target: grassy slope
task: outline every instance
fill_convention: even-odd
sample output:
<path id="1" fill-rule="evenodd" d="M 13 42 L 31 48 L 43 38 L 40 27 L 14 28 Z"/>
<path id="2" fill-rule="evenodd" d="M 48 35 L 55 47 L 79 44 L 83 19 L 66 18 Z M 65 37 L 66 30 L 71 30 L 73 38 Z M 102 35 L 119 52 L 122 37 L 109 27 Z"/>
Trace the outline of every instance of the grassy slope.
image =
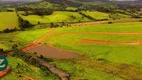
<path id="1" fill-rule="evenodd" d="M 0 18 L 1 16 L 0 23 L 0 31 L 4 29 L 9 28 L 11 29 L 12 28 L 18 27 L 18 19 L 15 12 L 0 12 Z"/>
<path id="2" fill-rule="evenodd" d="M 38 21 L 42 23 L 46 23 L 57 22 L 71 22 L 86 21 L 90 21 L 90 20 L 86 18 L 82 18 L 82 17 L 79 13 L 75 12 L 71 12 L 61 11 L 57 11 L 55 12 L 51 15 L 45 16 L 42 18 L 41 16 L 33 15 L 26 16 L 22 16 L 25 20 L 29 20 L 32 24 L 37 24 L 38 22 Z M 72 18 L 71 16 L 77 17 L 75 18 L 77 19 Z"/>
<path id="3" fill-rule="evenodd" d="M 46 72 L 45 72 L 39 68 L 38 67 L 34 67 L 34 66 L 28 64 L 21 59 L 14 57 L 8 56 L 7 58 L 10 66 L 11 64 L 12 67 L 12 72 L 20 72 L 20 74 L 32 77 L 34 79 L 46 80 L 45 79 L 55 80 L 57 78 L 52 74 L 46 74 Z M 4 80 L 10 80 L 8 79 L 15 80 L 20 80 L 18 79 L 23 80 L 27 80 L 27 79 L 23 77 L 19 77 L 18 75 L 10 73 L 9 75 L 1 79 Z M 18 62 L 21 66 L 19 67 L 17 67 Z"/>
<path id="4" fill-rule="evenodd" d="M 93 18 L 98 20 L 99 19 L 109 19 L 109 14 L 101 12 L 95 11 L 91 11 L 93 12 L 83 12 L 83 13 L 92 17 L 93 17 Z"/>

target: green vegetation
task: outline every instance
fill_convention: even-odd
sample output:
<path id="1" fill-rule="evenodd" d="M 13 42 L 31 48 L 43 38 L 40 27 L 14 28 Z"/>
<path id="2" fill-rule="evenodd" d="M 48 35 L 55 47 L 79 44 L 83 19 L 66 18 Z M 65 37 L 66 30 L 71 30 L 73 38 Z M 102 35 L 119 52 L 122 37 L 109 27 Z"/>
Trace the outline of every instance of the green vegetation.
<path id="1" fill-rule="evenodd" d="M 105 19 L 109 19 L 109 14 L 101 12 L 95 11 L 93 11 L 89 12 L 91 11 L 87 11 L 85 12 L 81 12 L 83 13 L 90 16 L 95 19 L 98 20 Z"/>
<path id="2" fill-rule="evenodd" d="M 125 14 L 115 13 L 117 14 L 112 14 L 109 16 L 113 19 L 118 19 L 127 18 L 131 18 L 131 16 Z"/>
<path id="3" fill-rule="evenodd" d="M 81 55 L 86 57 L 88 59 L 82 60 L 55 60 L 52 62 L 51 63 L 55 64 L 62 69 L 69 73 L 72 73 L 72 75 L 71 79 L 87 79 L 94 80 L 92 79 L 108 80 L 112 79 L 113 80 L 122 79 L 118 77 L 113 77 L 108 74 L 103 73 L 96 70 L 95 65 L 93 66 L 95 67 L 91 67 L 92 63 L 90 65 L 90 61 L 93 60 L 100 60 L 111 63 L 111 64 L 116 65 L 120 65 L 124 63 L 133 65 L 141 67 L 142 65 L 142 57 L 141 44 L 137 45 L 127 45 L 107 44 L 89 44 L 77 43 L 79 42 L 83 39 L 98 40 L 110 41 L 115 42 L 131 42 L 140 41 L 142 38 L 142 36 L 140 35 L 117 35 L 95 34 L 67 34 L 67 33 L 60 35 L 60 33 L 69 32 L 140 32 L 142 31 L 142 27 L 140 22 L 131 22 L 127 23 L 123 23 L 109 24 L 104 24 L 89 26 L 85 26 L 79 27 L 81 26 L 70 27 L 60 28 L 55 31 L 52 35 L 47 37 L 44 42 L 45 42 L 49 45 L 53 45 L 59 48 L 61 48 L 67 50 L 71 50 Z M 96 75 L 98 76 L 91 76 L 91 74 Z M 103 77 L 100 76 L 104 75 L 103 76 Z M 102 65 L 103 67 L 103 62 Z"/>
<path id="4" fill-rule="evenodd" d="M 142 23 L 136 22 L 133 23 L 119 23 L 110 25 L 110 24 L 99 25 L 79 27 L 72 27 L 60 28 L 54 33 L 55 35 L 56 37 L 53 36 L 49 36 L 46 41 L 48 40 L 47 44 L 53 45 L 57 47 L 65 49 L 72 50 L 80 54 L 89 55 L 91 59 L 103 58 L 104 59 L 108 61 L 121 64 L 122 63 L 128 63 L 130 64 L 139 63 L 138 66 L 142 65 L 142 62 L 139 62 L 141 58 L 142 60 L 141 51 L 140 49 L 139 51 L 140 45 L 136 46 L 117 45 L 97 45 L 77 44 L 81 39 L 99 40 L 111 41 L 114 42 L 133 42 L 142 39 L 141 35 L 114 35 L 96 34 L 66 34 L 57 36 L 56 35 L 57 34 L 64 32 L 141 32 L 142 30 L 142 26 L 141 25 Z M 137 55 L 134 54 L 138 53 L 137 54 Z M 119 56 L 120 58 L 117 57 Z M 69 44 L 71 45 L 68 45 Z M 122 52 L 119 52 L 120 51 Z M 123 57 L 124 56 L 126 57 Z"/>
<path id="5" fill-rule="evenodd" d="M 11 33 L 4 33 L 0 34 L 0 41 L 4 43 L 3 44 L 4 46 L 0 46 L 3 48 L 5 46 L 6 47 L 8 47 L 5 49 L 12 49 L 10 48 L 14 45 L 12 44 L 16 44 L 20 47 L 18 48 L 23 48 L 25 46 L 29 43 L 33 42 L 34 41 L 40 37 L 45 34 L 50 30 L 48 29 L 40 29 L 38 30 L 24 31 L 19 32 L 21 31 L 19 31 Z"/>
<path id="6" fill-rule="evenodd" d="M 31 65 L 28 64 L 22 60 L 22 59 L 10 56 L 7 57 L 7 58 L 9 62 L 9 65 L 13 66 L 12 67 L 12 73 L 11 73 L 7 76 L 1 79 L 4 80 L 8 80 L 9 79 L 16 80 L 23 79 L 21 80 L 25 79 L 23 80 L 28 80 L 27 77 L 23 77 L 26 76 L 28 76 L 34 79 L 46 80 L 45 79 L 55 80 L 57 78 L 52 74 L 46 74 L 48 73 L 44 71 L 37 67 L 35 67 Z M 17 75 L 19 74 L 22 76 Z M 16 73 L 18 74 L 13 74 Z"/>
<path id="7" fill-rule="evenodd" d="M 43 17 L 35 15 L 23 16 L 21 17 L 26 20 L 27 20 L 31 23 L 34 24 L 38 24 L 38 22 L 43 23 L 59 22 L 81 22 L 79 21 L 83 22 L 88 21 L 92 21 L 85 17 L 81 17 L 83 16 L 76 12 L 59 11 L 55 11 L 52 15 L 45 16 Z"/>
<path id="8" fill-rule="evenodd" d="M 66 10 L 70 10 L 74 11 L 78 9 L 75 7 L 67 7 Z"/>
<path id="9" fill-rule="evenodd" d="M 0 23 L 0 31 L 2 31 L 4 29 L 8 28 L 9 29 L 18 28 L 18 23 L 19 25 L 18 20 L 18 19 L 15 12 L 0 12 L 0 18 L 1 16 Z"/>

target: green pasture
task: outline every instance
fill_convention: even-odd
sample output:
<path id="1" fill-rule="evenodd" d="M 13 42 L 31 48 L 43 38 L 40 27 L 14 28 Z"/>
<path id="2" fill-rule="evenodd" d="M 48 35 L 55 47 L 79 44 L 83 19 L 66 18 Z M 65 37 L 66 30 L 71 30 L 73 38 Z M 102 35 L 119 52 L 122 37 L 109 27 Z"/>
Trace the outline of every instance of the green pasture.
<path id="1" fill-rule="evenodd" d="M 85 11 L 87 12 L 83 12 L 83 13 L 92 17 L 97 20 L 104 19 L 109 19 L 109 14 L 101 12 L 95 11 Z"/>
<path id="2" fill-rule="evenodd" d="M 11 33 L 4 33 L 0 34 L 0 41 L 3 42 L 3 46 L 0 45 L 1 48 L 11 49 L 12 45 L 16 44 L 20 47 L 18 48 L 21 48 L 25 46 L 30 43 L 34 42 L 35 40 L 39 38 L 43 35 L 47 33 L 49 30 L 49 28 L 45 29 L 39 29 L 35 30 L 23 31 L 19 31 Z"/>
<path id="3" fill-rule="evenodd" d="M 48 15 L 41 17 L 43 16 L 32 15 L 26 16 L 22 16 L 23 19 L 27 20 L 31 23 L 33 24 L 37 24 L 38 22 L 43 23 L 60 22 L 81 22 L 79 21 L 83 22 L 88 21 L 92 21 L 85 17 L 81 17 L 83 16 L 76 12 L 59 11 L 55 11 L 52 15 Z"/>
<path id="4" fill-rule="evenodd" d="M 83 39 L 98 40 L 110 41 L 115 42 L 129 42 L 140 41 L 142 40 L 142 36 L 140 35 L 114 35 L 96 34 L 69 34 L 59 35 L 59 33 L 68 32 L 142 32 L 142 27 L 140 22 L 132 22 L 130 23 L 125 23 L 109 24 L 105 24 L 89 26 L 70 27 L 60 28 L 56 30 L 52 36 L 48 36 L 46 40 L 44 41 L 48 44 L 53 45 L 57 47 L 69 50 L 72 50 L 77 53 L 82 55 L 86 55 L 90 57 L 90 59 L 98 59 L 100 58 L 110 62 L 118 64 L 125 63 L 132 64 L 136 64 L 139 66 L 141 66 L 142 64 L 142 57 L 141 53 L 142 53 L 141 49 L 140 49 L 142 45 L 129 45 L 131 46 L 125 45 L 112 45 L 96 44 L 98 45 L 92 44 L 93 45 L 85 44 L 79 44 L 77 43 Z"/>
<path id="5" fill-rule="evenodd" d="M 19 23 L 18 24 L 18 19 L 16 13 L 14 12 L 0 12 L 0 18 L 1 16 L 0 23 L 0 31 L 7 28 L 12 29 L 13 28 L 17 28 Z"/>
<path id="6" fill-rule="evenodd" d="M 127 18 L 131 18 L 131 16 L 129 15 L 117 13 L 113 14 L 110 14 L 110 17 L 113 19 L 118 19 Z"/>
<path id="7" fill-rule="evenodd" d="M 115 35 L 95 34 L 66 34 L 60 35 L 60 33 L 69 32 L 142 32 L 142 27 L 140 22 L 131 22 L 127 23 L 123 23 L 109 24 L 105 24 L 86 26 L 82 26 L 58 28 L 52 35 L 47 37 L 44 41 L 45 42 L 49 45 L 52 45 L 62 49 L 74 51 L 77 54 L 88 57 L 84 60 L 86 61 L 78 60 L 55 60 L 52 62 L 50 63 L 54 64 L 63 70 L 69 73 L 72 73 L 71 79 L 75 80 L 80 79 L 99 80 L 126 80 L 117 76 L 113 76 L 107 73 L 102 72 L 97 70 L 93 67 L 90 66 L 90 64 L 89 60 L 98 60 L 100 59 L 110 63 L 114 65 L 118 65 L 126 63 L 126 64 L 130 64 L 141 67 L 142 65 L 142 49 L 141 51 L 142 46 L 141 44 L 137 45 L 121 45 L 109 44 L 111 45 L 103 44 L 79 44 L 78 41 L 79 43 L 82 39 L 99 40 L 117 42 L 133 42 L 139 40 L 141 43 L 142 37 L 141 35 Z"/>

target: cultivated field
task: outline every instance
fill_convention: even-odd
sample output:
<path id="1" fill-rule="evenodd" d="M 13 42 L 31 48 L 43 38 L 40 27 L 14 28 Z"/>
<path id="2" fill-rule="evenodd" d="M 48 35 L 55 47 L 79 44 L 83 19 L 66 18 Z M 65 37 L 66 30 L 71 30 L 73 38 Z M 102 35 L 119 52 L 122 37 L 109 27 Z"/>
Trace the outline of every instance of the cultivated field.
<path id="1" fill-rule="evenodd" d="M 18 19 L 15 12 L 0 12 L 0 18 L 1 16 L 0 23 L 0 31 L 7 28 L 12 29 L 13 28 L 17 28 L 19 23 L 18 20 Z"/>

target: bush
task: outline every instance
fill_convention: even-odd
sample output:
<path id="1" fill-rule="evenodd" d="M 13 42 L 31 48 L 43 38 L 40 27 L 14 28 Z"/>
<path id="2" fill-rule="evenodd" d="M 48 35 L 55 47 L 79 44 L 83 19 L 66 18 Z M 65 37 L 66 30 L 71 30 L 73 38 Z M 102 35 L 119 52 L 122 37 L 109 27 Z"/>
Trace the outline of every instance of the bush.
<path id="1" fill-rule="evenodd" d="M 108 24 L 112 24 L 114 22 L 109 21 Z"/>
<path id="2" fill-rule="evenodd" d="M 142 22 L 142 20 L 139 20 L 139 22 Z"/>

